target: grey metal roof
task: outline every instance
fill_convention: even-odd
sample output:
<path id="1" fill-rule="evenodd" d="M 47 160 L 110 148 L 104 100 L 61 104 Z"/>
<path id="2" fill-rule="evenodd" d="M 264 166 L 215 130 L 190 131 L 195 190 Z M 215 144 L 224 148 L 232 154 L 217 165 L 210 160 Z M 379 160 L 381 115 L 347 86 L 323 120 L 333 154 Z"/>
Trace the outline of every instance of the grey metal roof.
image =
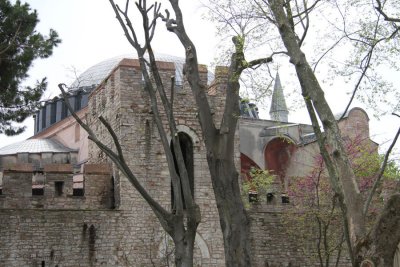
<path id="1" fill-rule="evenodd" d="M 131 54 L 124 54 L 100 62 L 96 64 L 89 68 L 84 72 L 72 83 L 71 87 L 76 89 L 80 88 L 91 87 L 98 85 L 106 78 L 122 59 L 126 58 L 133 59 L 137 59 L 137 55 Z M 185 62 L 185 58 L 163 54 L 155 54 L 156 60 L 160 61 L 169 62 L 173 62 L 176 68 L 175 79 L 177 85 L 181 85 L 183 80 L 183 66 Z M 208 84 L 214 79 L 214 75 L 210 72 L 208 72 Z M 147 58 L 147 55 L 144 56 Z"/>
<path id="2" fill-rule="evenodd" d="M 54 140 L 48 139 L 29 139 L 24 141 L 16 143 L 0 148 L 0 155 L 11 155 L 19 153 L 40 153 L 44 152 L 61 153 L 75 152 L 76 150 L 66 147 L 58 142 Z"/>

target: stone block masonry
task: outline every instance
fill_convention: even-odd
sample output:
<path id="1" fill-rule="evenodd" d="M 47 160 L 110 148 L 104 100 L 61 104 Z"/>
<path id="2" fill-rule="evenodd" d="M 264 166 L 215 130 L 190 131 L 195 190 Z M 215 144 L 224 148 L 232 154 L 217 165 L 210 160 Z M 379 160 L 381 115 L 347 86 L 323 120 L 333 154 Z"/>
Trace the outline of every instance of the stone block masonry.
<path id="1" fill-rule="evenodd" d="M 40 267 L 112 266 L 155 267 L 167 266 L 167 258 L 171 266 L 171 244 L 151 209 L 126 178 L 93 143 L 89 142 L 87 162 L 82 166 L 77 166 L 77 151 L 64 154 L 39 153 L 7 155 L 0 158 L 0 168 L 2 176 L 2 188 L 0 202 L 0 266 L 15 267 L 25 266 Z M 144 87 L 138 59 L 123 59 L 94 91 L 90 93 L 85 119 L 100 140 L 115 150 L 110 134 L 97 118 L 102 115 L 112 127 L 121 144 L 125 159 L 133 172 L 150 195 L 168 210 L 172 209 L 171 196 L 171 181 L 165 156 L 150 106 L 150 100 Z M 175 84 L 174 99 L 174 113 L 179 134 L 184 137 L 186 158 L 191 165 L 195 201 L 200 207 L 202 219 L 197 232 L 194 255 L 196 267 L 225 267 L 224 248 L 218 213 L 215 201 L 197 109 L 188 81 Z M 280 216 L 285 207 L 259 205 L 250 209 L 251 235 L 254 267 L 315 266 L 315 262 L 306 259 L 296 243 L 288 239 Z M 216 127 L 220 125 L 224 108 L 228 68 L 218 66 L 215 71 L 215 81 L 205 88 Z M 171 76 L 175 76 L 175 64 L 170 62 L 157 62 L 168 98 L 171 96 Z M 239 133 L 235 138 L 235 162 L 240 170 Z M 170 136 L 165 113 L 158 98 L 161 116 L 166 133 Z M 200 75 L 205 85 L 207 80 L 207 67 L 199 65 Z"/>

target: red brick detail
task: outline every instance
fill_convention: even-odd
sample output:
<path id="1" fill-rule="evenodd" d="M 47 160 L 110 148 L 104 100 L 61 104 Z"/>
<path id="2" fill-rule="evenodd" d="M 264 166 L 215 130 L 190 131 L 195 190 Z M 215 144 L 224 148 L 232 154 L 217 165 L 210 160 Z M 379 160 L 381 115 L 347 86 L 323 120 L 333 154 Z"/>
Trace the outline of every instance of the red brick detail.
<path id="1" fill-rule="evenodd" d="M 33 167 L 31 163 L 19 163 L 17 164 L 9 164 L 4 166 L 4 172 L 33 172 Z"/>
<path id="2" fill-rule="evenodd" d="M 73 171 L 73 165 L 69 164 L 48 164 L 44 166 L 44 172 L 51 173 L 72 173 Z"/>
<path id="3" fill-rule="evenodd" d="M 102 174 L 111 175 L 111 166 L 108 164 L 85 164 L 84 167 L 84 173 L 87 174 Z"/>

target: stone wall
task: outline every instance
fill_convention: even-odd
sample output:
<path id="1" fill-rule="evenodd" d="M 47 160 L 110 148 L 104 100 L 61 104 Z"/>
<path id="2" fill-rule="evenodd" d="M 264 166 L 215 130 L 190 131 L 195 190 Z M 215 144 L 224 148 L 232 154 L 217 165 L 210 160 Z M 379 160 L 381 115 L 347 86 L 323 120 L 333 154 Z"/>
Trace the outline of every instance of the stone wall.
<path id="1" fill-rule="evenodd" d="M 120 211 L 106 210 L 99 211 L 81 210 L 0 210 L 0 222 L 3 227 L 0 228 L 0 260 L 1 266 L 43 266 L 58 267 L 95 266 L 150 266 L 151 252 L 153 248 L 154 261 L 156 257 L 154 248 L 150 247 L 141 240 L 134 237 L 132 233 L 136 231 L 144 231 L 150 234 L 152 230 L 142 225 L 137 225 L 135 218 L 140 214 L 125 213 Z"/>
<path id="2" fill-rule="evenodd" d="M 83 195 L 76 195 L 73 190 L 77 188 L 74 184 L 74 177 L 75 175 L 73 165 L 69 164 L 52 164 L 44 165 L 42 171 L 36 171 L 32 164 L 16 164 L 3 170 L 2 185 L 2 189 L 0 197 L 0 207 L 6 209 L 101 209 L 114 207 L 113 185 L 109 167 L 108 165 L 86 165 L 82 174 L 82 184 L 78 188 L 83 190 Z M 43 183 L 35 183 L 35 179 L 43 180 Z M 33 191 L 39 188 L 42 192 L 38 194 Z M 58 189 L 56 183 L 60 183 Z"/>
<path id="3" fill-rule="evenodd" d="M 290 205 L 284 204 L 269 205 L 264 203 L 253 205 L 249 211 L 251 226 L 251 246 L 253 254 L 252 261 L 254 267 L 289 267 L 320 266 L 317 254 L 313 256 L 305 252 L 307 248 L 315 250 L 317 239 L 311 240 L 297 240 L 289 235 L 291 230 L 287 230 L 288 224 L 287 211 L 291 209 L 290 214 L 294 216 L 293 209 Z M 338 267 L 351 267 L 351 260 L 346 256 L 346 245 L 344 243 Z M 331 255 L 330 266 L 335 266 L 336 260 L 335 255 Z"/>
<path id="4" fill-rule="evenodd" d="M 149 97 L 143 87 L 143 83 L 138 61 L 123 59 L 111 74 L 91 95 L 89 101 L 89 114 L 88 119 L 94 131 L 100 140 L 114 148 L 110 135 L 98 119 L 99 114 L 103 116 L 113 128 L 120 142 L 126 161 L 134 174 L 151 196 L 169 211 L 171 207 L 171 181 L 164 151 L 150 105 Z M 218 213 L 215 202 L 200 127 L 197 116 L 197 109 L 188 83 L 184 81 L 182 86 L 175 86 L 174 103 L 174 113 L 178 130 L 190 137 L 193 149 L 194 185 L 194 197 L 202 213 L 202 221 L 198 228 L 197 244 L 199 248 L 196 253 L 201 256 L 196 261 L 204 266 L 224 266 L 224 256 L 222 234 L 220 229 Z M 144 228 L 131 232 L 135 239 L 142 240 L 149 247 L 152 242 L 152 235 L 161 236 L 163 231 L 152 211 L 125 176 L 114 166 L 113 171 L 115 183 L 116 202 L 119 210 L 142 215 L 135 218 L 137 224 Z M 171 76 L 175 76 L 175 67 L 173 63 L 167 62 L 158 62 L 158 68 L 168 96 L 170 96 Z M 89 145 L 89 161 L 107 161 L 105 156 L 92 141 Z M 171 139 L 165 112 L 162 107 L 160 99 L 158 99 L 159 111 L 164 124 L 164 129 L 169 139 Z M 207 70 L 204 66 L 200 66 L 201 76 L 205 83 L 207 79 Z M 215 115 L 220 121 L 220 115 L 217 111 Z M 220 95 L 213 95 L 215 99 L 220 98 Z M 218 87 L 217 92 L 224 90 Z M 219 100 L 215 103 L 221 104 Z M 146 254 L 146 250 L 141 253 Z"/>

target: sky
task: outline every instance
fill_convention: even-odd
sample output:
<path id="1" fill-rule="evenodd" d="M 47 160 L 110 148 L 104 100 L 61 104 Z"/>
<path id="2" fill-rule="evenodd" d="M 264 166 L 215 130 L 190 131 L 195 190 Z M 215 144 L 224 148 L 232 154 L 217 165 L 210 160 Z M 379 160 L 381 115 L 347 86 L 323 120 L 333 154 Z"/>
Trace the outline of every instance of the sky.
<path id="1" fill-rule="evenodd" d="M 36 80 L 47 77 L 48 81 L 48 89 L 44 95 L 44 99 L 49 99 L 59 94 L 57 84 L 62 83 L 70 84 L 74 81 L 76 76 L 83 72 L 88 68 L 103 60 L 120 55 L 136 52 L 128 44 L 108 0 L 27 0 L 31 7 L 37 10 L 40 21 L 36 30 L 46 35 L 51 27 L 59 33 L 62 43 L 54 51 L 53 55 L 47 59 L 36 60 L 29 73 L 30 77 L 25 83 L 31 84 Z M 217 55 L 216 48 L 218 44 L 214 25 L 209 21 L 202 19 L 202 16 L 206 11 L 197 0 L 190 1 L 179 1 L 184 15 L 185 26 L 189 35 L 197 47 L 199 62 L 205 64 L 210 64 Z M 384 146 L 382 150 L 388 146 L 388 141 L 392 139 L 400 123 L 400 118 L 388 115 L 378 121 L 370 114 L 371 139 Z M 163 24 L 159 22 L 153 45 L 155 52 L 179 56 L 184 56 L 184 51 L 175 35 L 166 31 Z M 24 134 L 14 137 L 6 137 L 0 134 L 0 147 L 26 139 L 33 135 L 33 119 L 28 119 L 26 123 L 28 128 Z M 334 91 L 326 94 L 334 113 L 341 112 L 347 101 L 342 100 L 344 95 Z M 304 110 L 298 110 L 289 114 L 289 121 L 307 123 L 308 117 Z M 283 85 L 293 83 L 294 76 L 280 70 L 280 78 Z M 268 119 L 268 107 L 261 107 L 262 118 Z M 164 2 L 162 9 L 169 8 L 168 4 Z M 399 72 L 392 75 L 400 77 Z M 399 150 L 399 143 L 396 150 Z M 395 158 L 399 158 L 398 153 Z"/>

